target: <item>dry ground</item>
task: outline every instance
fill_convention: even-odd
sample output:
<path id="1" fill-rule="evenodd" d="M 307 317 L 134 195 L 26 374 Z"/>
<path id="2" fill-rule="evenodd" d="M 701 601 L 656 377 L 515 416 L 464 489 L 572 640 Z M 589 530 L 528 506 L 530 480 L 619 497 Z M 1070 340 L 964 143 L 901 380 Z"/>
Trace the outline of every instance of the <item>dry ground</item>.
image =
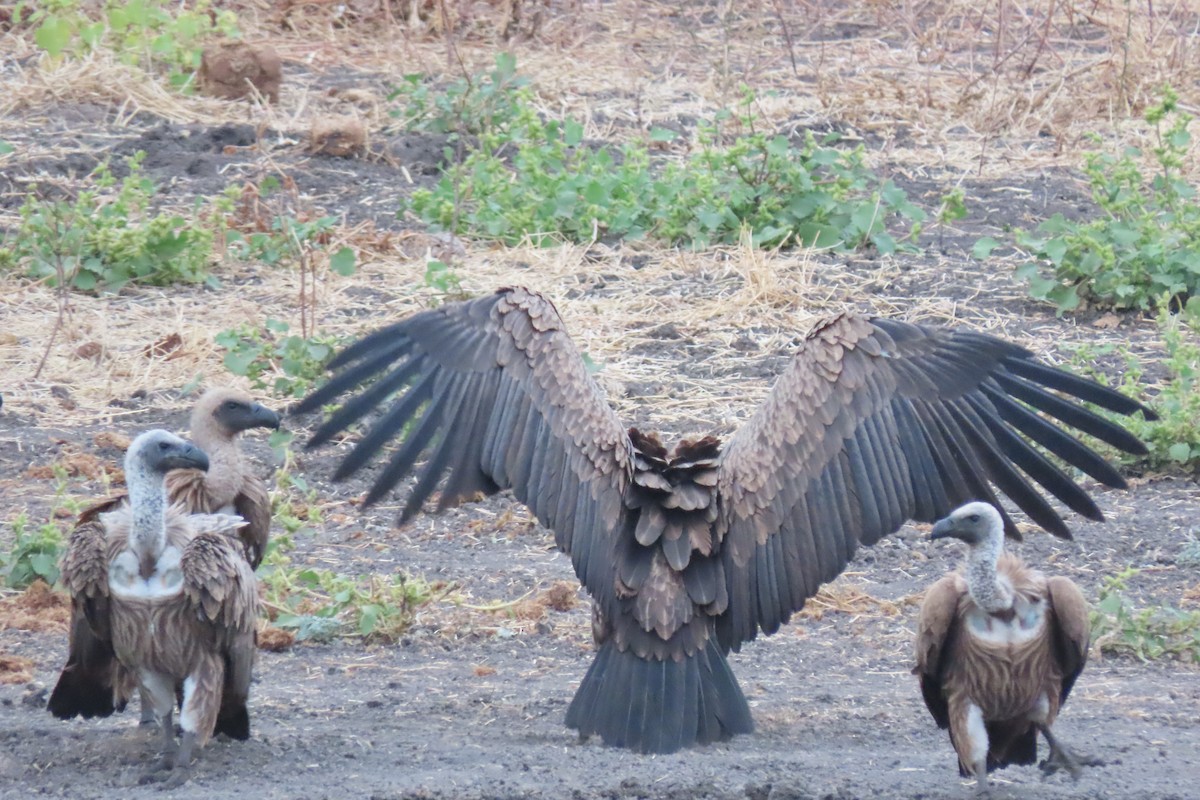
<path id="1" fill-rule="evenodd" d="M 1060 362 L 1081 342 L 1121 341 L 1146 358 L 1160 351 L 1151 321 L 1090 310 L 1064 320 L 1027 299 L 1004 256 L 981 265 L 967 258 L 974 239 L 1092 207 L 1075 171 L 1090 130 L 1107 141 L 1146 142 L 1136 114 L 1165 80 L 1195 109 L 1199 53 L 1195 4 L 1060 3 L 1048 23 L 1037 4 L 654 3 L 617 1 L 525 6 L 522 34 L 510 44 L 546 111 L 586 119 L 589 138 L 621 140 L 663 123 L 684 128 L 735 98 L 739 81 L 756 87 L 765 119 L 782 130 L 837 128 L 867 144 L 872 164 L 932 211 L 955 185 L 965 188 L 969 217 L 926 238 L 921 254 L 884 258 L 720 248 L 696 254 L 647 246 L 506 248 L 432 238 L 393 218 L 398 195 L 436 176 L 441 140 L 389 130 L 385 87 L 407 72 L 457 75 L 489 66 L 498 47 L 496 9 L 482 8 L 470 31 L 449 39 L 376 18 L 339 25 L 334 5 L 315 2 L 280 26 L 278 6 L 239 4 L 245 28 L 281 51 L 286 71 L 281 103 L 273 108 L 176 96 L 104 56 L 56 66 L 37 56 L 20 30 L 0 34 L 0 137 L 17 148 L 0 159 L 0 226 L 9 226 L 30 182 L 70 184 L 106 155 L 144 150 L 164 203 L 180 205 L 274 171 L 293 177 L 306 203 L 343 219 L 335 238 L 361 250 L 359 273 L 321 284 L 318 322 L 324 332 L 350 336 L 435 301 L 422 282 L 426 252 L 452 260 L 469 292 L 520 282 L 552 296 L 624 419 L 676 435 L 712 430 L 726 434 L 745 418 L 786 363 L 794 339 L 817 315 L 846 307 L 994 330 Z M 290 468 L 313 481 L 325 522 L 297 536 L 293 559 L 355 574 L 402 571 L 456 587 L 419 612 L 411 631 L 396 645 L 304 645 L 261 655 L 250 743 L 212 743 L 178 797 L 647 798 L 935 798 L 964 796 L 946 736 L 931 725 L 908 669 L 918 593 L 959 557 L 911 527 L 860 555 L 848 573 L 780 635 L 748 645 L 732 662 L 753 707 L 759 731 L 724 744 L 664 757 L 637 756 L 578 741 L 561 725 L 567 702 L 590 660 L 590 618 L 584 597 L 570 610 L 528 610 L 526 602 L 563 580 L 575 587 L 568 563 L 521 507 L 504 496 L 395 529 L 393 505 L 362 513 L 352 504 L 363 484 L 328 485 L 334 452 L 299 455 Z M 189 382 L 228 383 L 214 334 L 271 316 L 295 322 L 298 276 L 287 268 L 224 263 L 221 289 L 130 290 L 115 298 L 75 297 L 62 332 L 49 343 L 57 305 L 52 289 L 0 275 L 0 523 L 22 513 L 40 521 L 62 504 L 48 466 L 67 467 L 66 494 L 81 500 L 105 490 L 96 467 L 120 458 L 96 433 L 185 426 Z M 1021 768 L 1001 773 L 1003 796 L 1027 798 L 1200 798 L 1200 675 L 1193 664 L 1094 656 L 1059 723 L 1064 739 L 1109 761 L 1074 783 Z M 149 746 L 131 714 L 90 723 L 54 721 L 42 706 L 66 651 L 60 609 L 18 615 L 6 594 L 0 603 L 0 700 L 0 796 L 159 796 L 135 782 Z M 1193 479 L 1135 473 L 1130 493 L 1096 490 L 1108 524 L 1074 523 L 1074 545 L 1033 533 L 1019 550 L 1033 562 L 1073 576 L 1094 599 L 1105 577 L 1131 565 L 1142 569 L 1128 592 L 1139 605 L 1192 604 L 1200 593 L 1195 572 L 1177 562 L 1200 511 Z M 369 158 L 310 156 L 303 145 L 314 118 L 330 113 L 356 113 L 372 132 Z M 166 356 L 146 355 L 146 346 L 174 332 L 182 344 Z M 255 440 L 255 460 L 268 472 L 271 453 Z"/>

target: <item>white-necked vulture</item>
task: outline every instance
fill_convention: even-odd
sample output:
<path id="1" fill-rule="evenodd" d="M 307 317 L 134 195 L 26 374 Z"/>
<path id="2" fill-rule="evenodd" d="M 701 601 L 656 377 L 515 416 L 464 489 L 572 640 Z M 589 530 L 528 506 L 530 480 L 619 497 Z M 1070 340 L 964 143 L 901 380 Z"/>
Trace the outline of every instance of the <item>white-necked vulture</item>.
<path id="1" fill-rule="evenodd" d="M 959 538 L 970 547 L 964 571 L 945 575 L 928 590 L 921 608 L 916 641 L 916 673 L 927 708 L 941 729 L 948 728 L 963 777 L 975 777 L 980 794 L 988 791 L 988 772 L 1014 764 L 1025 765 L 1037 762 L 1037 733 L 1044 735 L 1051 750 L 1042 770 L 1066 769 L 1077 778 L 1083 765 L 1099 763 L 1073 754 L 1050 730 L 1086 662 L 1090 636 L 1088 606 L 1077 586 L 1065 576 L 1048 577 L 1026 566 L 1018 556 L 1004 552 L 1003 520 L 989 503 L 974 502 L 961 507 L 933 527 L 932 538 Z"/>
<path id="2" fill-rule="evenodd" d="M 401 515 L 412 518 L 444 477 L 438 508 L 508 488 L 552 531 L 598 608 L 600 649 L 567 712 L 567 725 L 612 744 L 642 751 L 666 752 L 752 730 L 750 711 L 725 657 L 761 632 L 772 634 L 850 560 L 859 544 L 872 544 L 909 520 L 934 521 L 970 499 L 997 502 L 993 484 L 1037 523 L 1059 537 L 1071 535 L 1059 515 L 1025 476 L 1089 519 L 1103 518 L 1088 494 L 1026 440 L 1030 439 L 1108 486 L 1126 485 L 1100 456 L 1045 418 L 1049 416 L 1131 453 L 1145 452 L 1137 437 L 1074 402 L 1075 397 L 1124 414 L 1148 410 L 1114 391 L 1040 363 L 1025 349 L 987 334 L 843 314 L 815 325 L 762 405 L 724 446 L 713 436 L 664 448 L 656 437 L 625 428 L 611 409 L 549 300 L 524 288 L 506 288 L 486 297 L 442 306 L 381 329 L 343 350 L 330 364 L 335 376 L 297 405 L 297 414 L 313 410 L 367 381 L 375 381 L 340 407 L 307 444 L 316 447 L 377 409 L 382 415 L 337 468 L 336 480 L 356 472 L 401 434 L 405 441 L 389 458 L 365 501 L 378 501 L 428 455 Z M 1005 530 L 1015 536 L 1015 524 L 1005 515 Z"/>
<path id="3" fill-rule="evenodd" d="M 241 434 L 256 427 L 279 429 L 280 415 L 242 392 L 224 387 L 205 391 L 193 409 L 190 419 L 191 436 L 209 458 L 208 471 L 190 468 L 172 470 L 165 479 L 170 503 L 188 513 L 220 513 L 240 515 L 247 523 L 237 533 L 251 568 L 258 568 L 268 543 L 272 503 L 266 483 L 251 470 L 240 445 Z M 73 608 L 68 658 L 48 702 L 48 709 L 58 718 L 107 716 L 124 708 L 132 676 L 124 675 L 114 656 L 111 640 L 92 631 L 82 607 Z M 126 500 L 127 494 L 121 491 L 82 511 L 75 528 L 99 528 L 101 515 L 115 510 Z M 237 726 L 215 730 L 235 738 L 246 738 L 248 731 Z M 144 702 L 140 713 L 145 724 L 154 722 L 153 709 Z M 218 724 L 224 725 L 232 719 L 221 717 Z"/>
<path id="4" fill-rule="evenodd" d="M 254 657 L 259 600 L 253 571 L 246 559 L 236 531 L 245 521 L 233 514 L 189 514 L 169 504 L 164 480 L 169 469 L 207 469 L 208 459 L 199 448 L 163 430 L 153 430 L 140 435 L 129 447 L 125 460 L 128 499 L 115 510 L 101 514 L 97 526 L 81 526 L 73 532 L 63 564 L 62 581 L 100 639 L 109 641 L 122 668 L 132 677 L 161 725 L 166 756 L 161 764 L 148 772 L 181 783 L 195 747 L 203 747 L 222 716 L 227 718 L 225 728 L 249 731 L 247 701 Z M 181 696 L 182 744 L 176 745 L 172 719 L 178 692 Z"/>

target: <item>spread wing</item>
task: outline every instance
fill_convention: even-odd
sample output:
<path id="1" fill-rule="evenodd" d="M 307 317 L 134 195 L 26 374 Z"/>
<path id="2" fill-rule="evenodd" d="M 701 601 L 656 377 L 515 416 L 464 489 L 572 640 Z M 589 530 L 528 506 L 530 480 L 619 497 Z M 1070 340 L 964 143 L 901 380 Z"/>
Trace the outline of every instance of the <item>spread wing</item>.
<path id="1" fill-rule="evenodd" d="M 912 672 L 918 676 L 924 699 L 928 709 L 940 728 L 947 728 L 949 724 L 948 705 L 942 690 L 943 674 L 943 657 L 952 650 L 958 621 L 958 605 L 967 588 L 959 575 L 951 573 L 944 576 L 927 590 L 920 611 L 916 640 L 916 665 Z"/>
<path id="2" fill-rule="evenodd" d="M 842 315 L 814 328 L 762 406 L 731 440 L 720 465 L 718 484 L 729 609 L 717 622 L 723 646 L 734 648 L 763 631 L 771 634 L 823 584 L 840 574 L 860 543 L 872 544 L 909 520 L 934 521 L 968 500 L 984 500 L 1000 508 L 993 485 L 1040 526 L 1064 539 L 1071 536 L 1060 516 L 1030 480 L 1085 517 L 1102 520 L 1102 514 L 1085 491 L 1029 442 L 1035 443 L 1108 486 L 1124 487 L 1124 480 L 1100 456 L 1049 420 L 1048 416 L 1130 453 L 1145 453 L 1142 443 L 1122 428 L 1072 401 L 1084 400 L 1123 414 L 1150 410 L 1103 386 L 1037 362 L 1025 348 L 979 332 L 924 327 L 896 321 Z M 1004 514 L 1006 533 L 1018 537 L 1013 521 Z"/>
<path id="3" fill-rule="evenodd" d="M 426 461 L 403 509 L 402 520 L 411 519 L 447 472 L 438 505 L 442 509 L 468 498 L 509 488 L 553 532 L 560 548 L 571 555 L 576 574 L 593 595 L 610 609 L 614 593 L 615 545 L 628 517 L 622 499 L 632 475 L 632 445 L 548 299 L 522 289 L 505 289 L 488 296 L 423 312 L 369 335 L 340 353 L 330 364 L 335 377 L 300 403 L 293 413 L 312 411 L 371 378 L 377 381 L 348 400 L 312 437 L 307 447 L 318 446 L 378 408 L 383 412 L 340 465 L 333 478 L 342 479 L 362 468 L 390 442 L 404 436 L 367 495 L 368 504 L 379 499 L 409 473 L 426 450 Z M 407 386 L 406 392 L 389 404 L 388 397 Z"/>
<path id="4" fill-rule="evenodd" d="M 1090 641 L 1090 624 L 1088 604 L 1077 586 L 1070 579 L 1060 576 L 1047 579 L 1047 590 L 1052 617 L 1052 641 L 1055 657 L 1063 673 L 1063 682 L 1060 701 L 1064 703 L 1086 663 Z"/>

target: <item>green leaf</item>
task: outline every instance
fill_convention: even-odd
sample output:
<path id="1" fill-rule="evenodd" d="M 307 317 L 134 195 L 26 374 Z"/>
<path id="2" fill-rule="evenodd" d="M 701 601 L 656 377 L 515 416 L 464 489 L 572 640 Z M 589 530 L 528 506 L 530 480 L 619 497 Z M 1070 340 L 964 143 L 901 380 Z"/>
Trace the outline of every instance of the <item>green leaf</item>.
<path id="1" fill-rule="evenodd" d="M 223 360 L 223 362 L 227 370 L 236 375 L 243 376 L 249 375 L 253 364 L 259 355 L 257 348 L 227 352 Z"/>
<path id="2" fill-rule="evenodd" d="M 649 135 L 650 141 L 662 143 L 670 142 L 676 139 L 679 135 L 676 131 L 666 128 L 656 126 L 651 128 Z"/>
<path id="3" fill-rule="evenodd" d="M 4 140 L 0 139 L 0 155 L 5 155 L 14 152 L 14 147 L 8 142 Z"/>
<path id="4" fill-rule="evenodd" d="M 47 583 L 52 584 L 57 580 L 58 574 L 55 557 L 49 554 L 43 553 L 38 553 L 31 556 L 29 560 L 31 566 L 35 573 L 45 579 Z"/>
<path id="5" fill-rule="evenodd" d="M 354 274 L 356 267 L 356 261 L 355 254 L 352 248 L 348 246 L 343 246 L 330 257 L 330 269 L 336 273 L 343 276 L 349 276 Z"/>
<path id="6" fill-rule="evenodd" d="M 978 260 L 984 260 L 988 258 L 994 249 L 1000 245 L 999 241 L 991 237 L 981 237 L 974 245 L 972 249 L 972 257 Z"/>
<path id="7" fill-rule="evenodd" d="M 571 148 L 577 146 L 582 142 L 584 130 L 581 124 L 573 120 L 568 119 L 563 123 L 564 137 L 564 143 Z"/>
<path id="8" fill-rule="evenodd" d="M 87 292 L 92 291 L 96 288 L 98 282 L 96 273 L 82 268 L 75 276 L 73 280 L 73 284 L 78 290 Z"/>
<path id="9" fill-rule="evenodd" d="M 1185 442 L 1181 442 L 1171 445 L 1168 449 L 1168 455 L 1171 460 L 1181 463 L 1185 463 L 1190 459 L 1192 450 L 1191 445 Z"/>
<path id="10" fill-rule="evenodd" d="M 34 39 L 35 43 L 53 57 L 57 57 L 63 53 L 73 36 L 73 27 L 66 18 L 55 16 L 47 16 L 34 33 Z"/>

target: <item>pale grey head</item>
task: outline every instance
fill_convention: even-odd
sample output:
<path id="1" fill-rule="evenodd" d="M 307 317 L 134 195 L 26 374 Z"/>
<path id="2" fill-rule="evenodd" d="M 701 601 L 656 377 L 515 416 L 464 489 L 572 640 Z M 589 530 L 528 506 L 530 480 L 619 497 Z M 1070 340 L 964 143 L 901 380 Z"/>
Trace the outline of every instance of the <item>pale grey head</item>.
<path id="1" fill-rule="evenodd" d="M 143 433 L 136 438 L 128 448 L 125 459 L 126 476 L 139 475 L 148 475 L 160 478 L 170 470 L 182 468 L 192 468 L 207 470 L 209 465 L 208 457 L 199 447 L 165 430 L 155 429 Z"/>
<path id="2" fill-rule="evenodd" d="M 973 547 L 1001 542 L 1003 538 L 1003 524 L 999 512 L 990 504 L 983 502 L 972 502 L 959 507 L 935 524 L 931 532 L 931 539 L 956 538 Z"/>

